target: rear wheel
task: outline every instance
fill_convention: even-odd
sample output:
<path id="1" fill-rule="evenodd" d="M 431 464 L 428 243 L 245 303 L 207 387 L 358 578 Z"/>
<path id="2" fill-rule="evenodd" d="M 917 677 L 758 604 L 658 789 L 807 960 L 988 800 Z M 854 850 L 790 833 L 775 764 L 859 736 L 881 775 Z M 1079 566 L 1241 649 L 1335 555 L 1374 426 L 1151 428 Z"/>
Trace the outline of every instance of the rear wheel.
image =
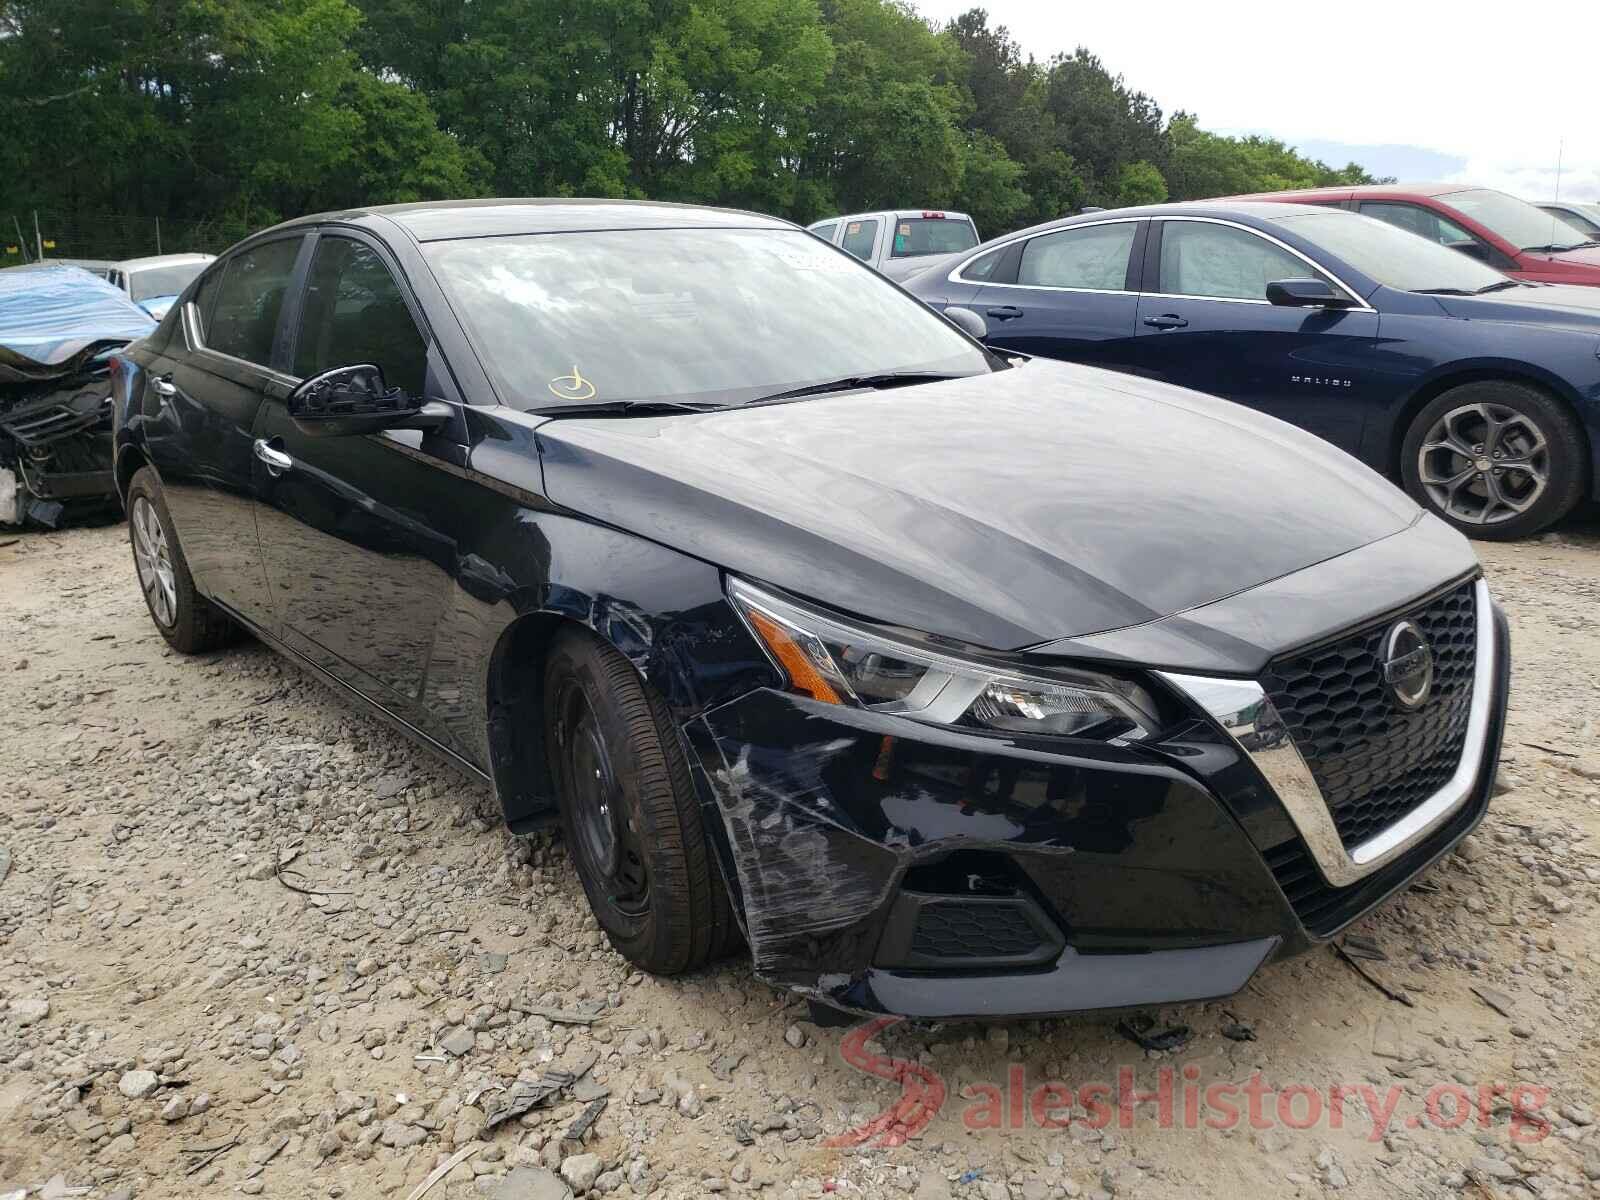
<path id="1" fill-rule="evenodd" d="M 639 968 L 659 975 L 696 969 L 729 950 L 737 938 L 723 881 L 706 835 L 685 757 L 664 705 L 620 653 L 581 630 L 559 634 L 547 658 L 544 711 L 548 752 L 567 844 L 593 912 L 617 951 Z"/>
<path id="2" fill-rule="evenodd" d="M 138 580 L 152 619 L 167 642 L 182 653 L 201 653 L 219 648 L 238 638 L 238 627 L 197 591 L 161 492 L 159 477 L 148 466 L 135 473 L 128 489 L 128 524 Z"/>
<path id="3" fill-rule="evenodd" d="M 1583 433 L 1575 417 L 1561 402 L 1534 387 L 1508 381 L 1484 381 L 1459 386 L 1442 394 L 1420 410 L 1407 432 L 1402 452 L 1402 476 L 1409 494 L 1470 537 L 1492 540 L 1509 540 L 1531 535 L 1565 516 L 1580 499 L 1586 476 Z"/>

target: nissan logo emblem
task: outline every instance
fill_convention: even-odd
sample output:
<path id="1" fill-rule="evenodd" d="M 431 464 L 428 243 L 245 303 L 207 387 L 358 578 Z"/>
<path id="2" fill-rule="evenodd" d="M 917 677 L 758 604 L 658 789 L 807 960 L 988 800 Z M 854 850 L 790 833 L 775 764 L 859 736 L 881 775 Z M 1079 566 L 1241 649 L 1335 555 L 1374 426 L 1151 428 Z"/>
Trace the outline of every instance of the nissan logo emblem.
<path id="1" fill-rule="evenodd" d="M 1411 620 L 1403 620 L 1391 627 L 1384 637 L 1380 654 L 1380 665 L 1385 683 L 1396 704 L 1404 710 L 1415 710 L 1425 704 L 1431 693 L 1434 671 L 1434 660 L 1431 648 L 1419 627 Z"/>

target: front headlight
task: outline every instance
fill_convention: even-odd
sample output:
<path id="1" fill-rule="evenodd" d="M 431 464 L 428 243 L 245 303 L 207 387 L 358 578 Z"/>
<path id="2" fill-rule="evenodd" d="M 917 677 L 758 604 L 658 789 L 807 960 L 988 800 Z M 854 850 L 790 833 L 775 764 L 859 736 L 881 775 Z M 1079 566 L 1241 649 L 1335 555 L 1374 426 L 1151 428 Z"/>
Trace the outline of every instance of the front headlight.
<path id="1" fill-rule="evenodd" d="M 1110 740 L 1137 740 L 1155 733 L 1160 725 L 1153 699 L 1136 683 L 1075 668 L 1063 668 L 1032 674 L 934 652 L 810 609 L 731 577 L 728 587 L 730 601 L 786 679 L 787 690 L 824 702 L 885 712 L 934 723 L 1014 732 Z"/>

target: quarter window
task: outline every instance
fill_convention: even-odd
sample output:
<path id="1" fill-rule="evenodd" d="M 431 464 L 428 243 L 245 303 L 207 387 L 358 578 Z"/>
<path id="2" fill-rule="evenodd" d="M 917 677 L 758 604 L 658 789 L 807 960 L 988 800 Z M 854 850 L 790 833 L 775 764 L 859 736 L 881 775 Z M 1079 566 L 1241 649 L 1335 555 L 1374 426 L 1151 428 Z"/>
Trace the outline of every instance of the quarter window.
<path id="1" fill-rule="evenodd" d="M 831 243 L 838 227 L 838 222 L 832 222 L 812 227 L 809 231 L 819 239 Z"/>
<path id="2" fill-rule="evenodd" d="M 1066 229 L 1034 238 L 1023 248 L 1017 280 L 1021 285 L 1096 290 L 1123 290 L 1126 285 L 1128 263 L 1136 229 L 1136 223 L 1128 221 Z"/>
<path id="3" fill-rule="evenodd" d="M 878 228 L 878 220 L 850 221 L 846 226 L 842 246 L 844 250 L 863 261 L 869 261 L 872 256 Z"/>
<path id="4" fill-rule="evenodd" d="M 986 253 L 969 264 L 961 273 L 961 279 L 975 281 L 988 281 L 993 277 L 1000 262 L 1011 247 L 1007 246 Z"/>
<path id="5" fill-rule="evenodd" d="M 270 365 L 280 312 L 303 238 L 291 237 L 267 242 L 234 255 L 227 263 L 218 286 L 215 307 L 203 334 L 208 348 L 260 365 Z"/>
<path id="6" fill-rule="evenodd" d="M 1164 222 L 1160 259 L 1161 293 L 1208 298 L 1265 300 L 1267 283 L 1284 279 L 1327 278 L 1296 256 L 1256 235 L 1230 226 L 1188 221 Z"/>
<path id="7" fill-rule="evenodd" d="M 1477 241 L 1470 232 L 1442 215 L 1416 205 L 1400 203 L 1364 202 L 1360 209 L 1361 214 L 1389 223 L 1442 245 L 1457 246 L 1463 243 L 1472 244 Z"/>
<path id="8" fill-rule="evenodd" d="M 303 378 L 337 367 L 374 363 L 382 368 L 387 385 L 401 387 L 413 396 L 422 396 L 426 371 L 426 341 L 419 332 L 393 275 L 371 246 L 346 237 L 325 236 L 318 242 L 308 280 L 294 362 L 294 373 Z"/>

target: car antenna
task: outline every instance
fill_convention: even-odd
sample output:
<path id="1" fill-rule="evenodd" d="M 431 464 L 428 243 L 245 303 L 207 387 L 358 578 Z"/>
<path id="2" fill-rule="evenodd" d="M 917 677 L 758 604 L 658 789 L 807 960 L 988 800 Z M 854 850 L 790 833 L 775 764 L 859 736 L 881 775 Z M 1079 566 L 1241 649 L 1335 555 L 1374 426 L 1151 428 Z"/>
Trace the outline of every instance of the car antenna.
<path id="1" fill-rule="evenodd" d="M 1558 158 L 1555 179 L 1555 192 L 1554 205 L 1559 207 L 1560 195 L 1560 186 L 1564 156 L 1564 135 L 1558 142 Z M 1556 229 L 1559 219 L 1559 213 L 1552 210 L 1551 215 L 1552 228 L 1549 245 L 1554 246 Z"/>

